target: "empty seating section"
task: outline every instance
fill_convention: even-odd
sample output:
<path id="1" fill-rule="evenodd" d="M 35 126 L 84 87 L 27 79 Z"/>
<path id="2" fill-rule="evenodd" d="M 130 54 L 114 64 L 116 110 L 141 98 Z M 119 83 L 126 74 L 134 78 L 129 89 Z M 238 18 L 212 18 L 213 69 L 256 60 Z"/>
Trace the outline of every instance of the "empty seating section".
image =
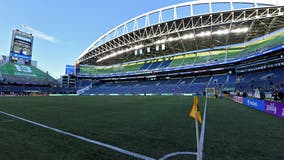
<path id="1" fill-rule="evenodd" d="M 83 74 L 97 74 L 97 69 L 95 67 L 91 66 L 89 66 L 81 65 L 80 68 L 80 73 Z"/>
<path id="2" fill-rule="evenodd" d="M 171 62 L 171 60 L 165 60 L 165 61 L 161 59 L 158 59 L 158 61 L 154 60 L 155 61 L 148 61 L 139 69 L 142 70 L 147 70 L 160 69 L 166 67 L 168 67 Z"/>
<path id="3" fill-rule="evenodd" d="M 49 74 L 44 72 L 37 68 L 30 65 L 26 65 L 10 63 L 6 63 L 6 64 L 0 67 L 1 78 L 0 81 L 5 82 L 3 83 L 8 83 L 27 84 L 44 84 L 55 83 L 55 79 L 50 76 Z"/>
<path id="4" fill-rule="evenodd" d="M 232 49 L 225 50 L 225 54 L 228 54 L 226 55 L 225 55 L 227 59 L 227 60 L 234 59 L 238 58 L 242 49 L 243 48 L 237 47 L 233 47 L 235 48 L 230 48 Z"/>
<path id="5" fill-rule="evenodd" d="M 185 55 L 183 60 L 181 66 L 186 65 L 193 64 L 196 58 L 196 54 L 188 54 L 190 55 Z"/>
<path id="6" fill-rule="evenodd" d="M 171 60 L 167 60 L 167 61 L 162 62 L 160 66 L 157 68 L 164 68 L 169 66 L 171 62 Z"/>
<path id="7" fill-rule="evenodd" d="M 82 88 L 88 86 L 89 86 L 96 83 L 96 81 L 90 80 L 77 80 L 76 83 L 76 87 L 78 88 Z"/>
<path id="8" fill-rule="evenodd" d="M 212 76 L 210 83 L 209 82 L 208 87 L 216 88 L 220 88 L 224 86 L 227 82 L 228 75 L 224 74 L 226 75 L 216 75 Z"/>
<path id="9" fill-rule="evenodd" d="M 245 91 L 251 91 L 258 88 L 262 88 L 266 90 L 272 90 L 277 86 L 279 87 L 284 85 L 284 73 L 283 69 L 279 69 L 269 72 L 263 72 L 265 71 L 259 72 L 254 72 L 252 73 L 239 75 L 237 78 L 237 83 L 236 87 L 238 90 Z"/>
<path id="10" fill-rule="evenodd" d="M 236 77 L 238 77 L 234 74 L 230 74 L 229 73 L 228 78 L 224 86 L 223 90 L 231 90 L 235 89 L 236 85 Z"/>
<path id="11" fill-rule="evenodd" d="M 147 70 L 145 69 L 149 68 L 149 65 L 150 67 L 152 63 L 146 63 L 139 69 L 142 70 Z"/>
<path id="12" fill-rule="evenodd" d="M 201 77 L 195 78 L 195 79 L 191 85 L 191 88 L 190 88 L 193 93 L 198 93 L 202 94 L 206 87 L 207 87 L 207 83 L 208 84 L 211 77 L 209 76 L 204 76 L 206 77 Z"/>
<path id="13" fill-rule="evenodd" d="M 265 75 L 268 73 L 266 72 L 255 72 L 257 73 L 252 73 L 238 76 L 237 81 L 237 88 L 238 90 L 247 91 L 252 91 L 254 89 L 261 87 L 265 87 L 265 88 L 269 86 L 267 79 L 266 80 Z"/>
<path id="14" fill-rule="evenodd" d="M 201 63 L 207 63 L 208 59 L 210 55 L 209 52 L 201 52 L 203 53 L 198 53 L 194 63 L 196 64 Z"/>
<path id="15" fill-rule="evenodd" d="M 173 57 L 173 59 L 169 65 L 169 67 L 174 67 L 182 65 L 182 64 L 184 60 L 184 55 L 180 55 L 180 56 Z"/>
<path id="16" fill-rule="evenodd" d="M 138 63 L 126 65 L 122 65 L 121 70 L 122 71 L 126 72 L 129 71 L 135 71 L 140 69 L 142 65 L 143 63 L 144 65 L 144 62 L 140 62 Z"/>
<path id="17" fill-rule="evenodd" d="M 97 67 L 96 66 L 82 65 L 80 67 L 80 73 L 83 74 L 90 74 L 88 75 L 97 74 L 101 74 L 116 73 L 132 71 L 143 70 L 152 69 L 156 69 L 161 68 L 168 67 L 171 62 L 170 60 L 166 60 L 168 61 L 152 62 L 144 63 L 146 62 L 139 62 L 131 64 L 125 64 L 113 66 Z"/>
<path id="18" fill-rule="evenodd" d="M 216 75 L 212 76 L 212 77 L 207 87 L 210 88 L 217 88 L 219 90 L 223 90 L 227 91 L 229 90 L 231 91 L 235 89 L 236 85 L 236 75 L 232 74 L 223 74 L 219 75 Z"/>
<path id="19" fill-rule="evenodd" d="M 107 82 L 96 85 L 92 86 L 94 87 L 85 93 L 88 94 L 141 94 L 147 93 L 156 94 L 174 94 L 195 93 L 202 94 L 210 79 L 209 75 L 206 77 L 198 77 L 200 78 L 191 77 L 180 79 L 163 80 L 147 81 L 143 81 L 121 82 Z"/>
<path id="20" fill-rule="evenodd" d="M 151 64 L 147 69 L 151 70 L 154 69 L 158 68 L 161 64 L 163 62 L 153 62 L 155 63 L 151 63 Z"/>
<path id="21" fill-rule="evenodd" d="M 249 53 L 253 53 L 258 51 L 262 49 L 267 49 L 269 47 L 276 46 L 274 45 L 280 44 L 284 42 L 284 36 L 283 32 L 279 32 L 274 35 L 270 36 L 258 41 L 254 42 L 253 42 L 249 44 L 245 47 L 244 48 L 241 52 L 240 55 L 241 56 L 245 55 Z"/>
<path id="22" fill-rule="evenodd" d="M 225 60 L 226 52 L 225 50 L 221 51 L 214 51 L 210 52 L 210 57 L 209 55 L 208 60 L 209 64 L 210 62 L 214 62 L 219 61 L 217 62 L 224 61 Z"/>
<path id="23" fill-rule="evenodd" d="M 263 49 L 268 49 L 266 48 L 272 47 L 278 44 L 280 44 L 284 42 L 284 37 L 283 30 L 282 32 L 276 33 L 264 38 L 260 40 L 256 40 L 248 43 L 244 45 L 240 43 L 240 46 L 236 46 L 226 49 L 212 51 L 208 52 L 192 53 L 188 55 L 176 57 L 173 57 L 172 63 L 168 66 L 172 67 L 186 65 L 193 65 L 203 63 L 212 63 L 218 61 L 218 62 L 226 60 L 236 59 L 241 57 L 246 56 L 252 53 L 254 53 Z"/>
<path id="24" fill-rule="evenodd" d="M 144 64 L 144 62 L 136 62 L 138 63 L 129 64 L 125 64 L 113 66 L 100 67 L 85 65 L 81 65 L 80 68 L 80 73 L 83 74 L 101 74 L 114 73 L 125 72 L 132 71 L 136 71 L 140 69 Z"/>
<path id="25" fill-rule="evenodd" d="M 123 82 L 104 82 L 95 84 L 86 94 L 159 94 L 185 94 L 189 93 L 202 95 L 206 88 L 215 88 L 219 91 L 233 91 L 238 90 L 243 91 L 250 92 L 257 88 L 261 87 L 267 91 L 272 91 L 275 87 L 279 87 L 284 86 L 284 69 L 275 69 L 270 71 L 263 71 L 241 74 L 222 74 L 210 76 L 190 77 L 172 79 L 160 80 L 129 81 Z"/>

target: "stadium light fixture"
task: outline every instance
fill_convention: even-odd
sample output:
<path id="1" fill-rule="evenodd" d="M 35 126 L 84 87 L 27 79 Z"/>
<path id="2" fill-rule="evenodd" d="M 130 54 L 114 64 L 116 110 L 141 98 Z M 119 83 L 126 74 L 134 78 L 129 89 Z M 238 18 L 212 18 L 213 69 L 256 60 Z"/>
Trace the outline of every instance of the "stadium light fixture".
<path id="1" fill-rule="evenodd" d="M 159 45 L 156 45 L 156 51 L 159 51 Z"/>
<path id="2" fill-rule="evenodd" d="M 211 31 L 203 31 L 205 32 L 201 32 L 196 35 L 197 37 L 201 37 L 210 36 L 212 34 Z"/>
<path id="3" fill-rule="evenodd" d="M 229 30 L 228 29 L 224 29 L 222 30 L 218 30 L 212 33 L 214 35 L 224 35 L 229 34 Z"/>
<path id="4" fill-rule="evenodd" d="M 141 49 L 139 49 L 140 56 L 142 53 L 143 55 L 143 50 Z"/>
<path id="5" fill-rule="evenodd" d="M 166 42 L 166 39 L 160 39 L 162 40 L 158 40 L 154 43 L 156 44 L 159 45 L 157 44 L 162 44 Z"/>
<path id="6" fill-rule="evenodd" d="M 244 27 L 242 28 L 238 28 L 231 30 L 231 31 L 227 29 L 219 30 L 213 32 L 209 31 L 204 31 L 197 34 L 195 35 L 198 37 L 204 37 L 214 35 L 223 35 L 231 33 L 245 33 L 249 31 L 249 29 L 248 27 Z M 181 37 L 182 38 L 176 37 L 169 37 L 168 39 L 164 39 L 158 40 L 155 42 L 156 46 L 156 51 L 158 51 L 160 50 L 160 46 L 159 46 L 160 44 L 163 50 L 163 44 L 165 48 L 165 43 L 167 42 L 171 42 L 176 41 L 182 39 L 191 39 L 195 37 L 196 36 L 192 33 L 188 34 L 186 34 Z M 101 62 L 102 61 L 116 56 L 130 51 L 135 50 L 135 55 L 139 53 L 136 53 L 136 50 L 140 52 L 141 55 L 142 48 L 145 47 L 143 44 L 140 44 L 133 47 L 122 50 L 116 52 L 101 58 L 97 60 L 97 62 Z M 147 52 L 149 52 L 148 49 L 147 47 Z"/>
<path id="7" fill-rule="evenodd" d="M 173 38 L 175 37 L 169 37 L 167 40 L 167 42 L 171 42 L 179 40 L 179 37 Z"/>
<path id="8" fill-rule="evenodd" d="M 248 32 L 249 28 L 247 27 L 243 27 L 245 28 L 237 28 L 232 30 L 231 32 L 234 33 L 244 33 Z"/>
<path id="9" fill-rule="evenodd" d="M 132 48 L 136 49 L 140 49 L 144 47 L 144 45 L 142 44 L 138 45 L 137 45 Z"/>
<path id="10" fill-rule="evenodd" d="M 194 38 L 194 34 L 192 33 L 190 34 L 186 34 L 181 37 L 181 39 L 185 40 L 186 39 L 190 39 Z"/>
<path id="11" fill-rule="evenodd" d="M 114 57 L 118 55 L 120 55 L 127 52 L 134 50 L 136 50 L 140 49 L 144 47 L 144 45 L 140 44 L 142 45 L 138 45 L 134 47 L 125 49 L 123 50 L 118 51 L 114 53 L 108 55 L 97 60 L 97 62 L 100 62 L 107 59 Z"/>
<path id="12" fill-rule="evenodd" d="M 165 50 L 165 44 L 162 44 L 161 48 L 163 49 L 161 50 Z"/>
<path id="13" fill-rule="evenodd" d="M 151 49 L 150 47 L 147 47 L 147 53 L 150 53 Z"/>
<path id="14" fill-rule="evenodd" d="M 166 40 L 169 42 L 175 41 L 174 40 L 174 38 L 172 37 L 170 37 Z"/>

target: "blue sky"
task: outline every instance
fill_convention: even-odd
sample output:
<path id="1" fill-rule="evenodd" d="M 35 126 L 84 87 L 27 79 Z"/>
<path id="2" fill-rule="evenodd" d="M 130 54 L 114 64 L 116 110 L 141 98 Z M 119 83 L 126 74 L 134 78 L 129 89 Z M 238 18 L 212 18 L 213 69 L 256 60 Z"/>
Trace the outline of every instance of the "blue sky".
<path id="1" fill-rule="evenodd" d="M 149 11 L 174 4 L 189 1 L 187 0 L 110 0 L 57 0 L 0 0 L 0 54 L 5 55 L 9 55 L 11 39 L 11 33 L 13 29 L 18 29 L 26 31 L 22 26 L 25 25 L 33 29 L 38 31 L 42 34 L 41 38 L 36 37 L 34 41 L 33 52 L 33 59 L 38 61 L 38 65 L 44 70 L 48 71 L 54 75 L 58 76 L 64 74 L 66 64 L 74 64 L 74 60 L 80 55 L 83 50 L 87 48 L 90 44 L 107 31 L 129 19 Z"/>

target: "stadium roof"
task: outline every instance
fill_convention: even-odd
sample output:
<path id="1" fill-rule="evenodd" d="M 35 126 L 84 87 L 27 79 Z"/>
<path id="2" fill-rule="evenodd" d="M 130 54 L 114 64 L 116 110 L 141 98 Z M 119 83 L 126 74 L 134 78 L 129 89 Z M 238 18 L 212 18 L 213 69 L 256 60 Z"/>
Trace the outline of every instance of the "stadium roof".
<path id="1" fill-rule="evenodd" d="M 140 15 L 121 24 L 107 32 L 95 41 L 78 57 L 76 61 L 81 64 L 106 65 L 121 63 L 160 56 L 165 56 L 177 53 L 182 53 L 197 50 L 220 47 L 232 44 L 242 43 L 284 27 L 284 18 L 283 14 L 284 10 L 284 2 L 279 0 L 271 0 L 267 1 L 259 0 L 198 0 L 174 5 L 159 9 Z"/>

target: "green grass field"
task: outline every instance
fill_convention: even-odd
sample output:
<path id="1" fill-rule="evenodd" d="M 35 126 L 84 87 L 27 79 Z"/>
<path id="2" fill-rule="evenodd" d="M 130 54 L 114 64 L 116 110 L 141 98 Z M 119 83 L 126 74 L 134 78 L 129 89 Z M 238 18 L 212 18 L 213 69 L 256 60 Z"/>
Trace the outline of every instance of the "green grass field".
<path id="1" fill-rule="evenodd" d="M 180 97 L 176 96 L 164 97 L 159 96 L 151 97 L 135 96 L 131 97 L 107 96 L 96 96 L 92 97 L 0 97 L 0 110 L 21 117 L 72 133 L 105 143 L 113 145 L 130 151 L 158 159 L 168 153 L 180 151 L 187 151 L 196 152 L 196 146 L 194 120 L 188 118 L 188 112 L 191 108 L 192 104 L 192 97 Z M 204 145 L 203 159 L 208 160 L 275 160 L 284 159 L 284 123 L 283 119 L 277 118 L 235 103 L 228 100 L 219 100 L 210 99 L 208 103 Z M 64 159 L 68 160 L 75 159 L 114 160 L 126 160 L 134 158 L 100 146 L 86 142 L 37 126 L 0 114 L 0 160 L 33 160 L 37 159 L 46 160 Z M 197 158 L 192 155 L 183 155 L 170 158 L 170 160 L 193 160 Z M 200 97 L 200 106 L 202 112 L 204 105 L 204 99 Z"/>

